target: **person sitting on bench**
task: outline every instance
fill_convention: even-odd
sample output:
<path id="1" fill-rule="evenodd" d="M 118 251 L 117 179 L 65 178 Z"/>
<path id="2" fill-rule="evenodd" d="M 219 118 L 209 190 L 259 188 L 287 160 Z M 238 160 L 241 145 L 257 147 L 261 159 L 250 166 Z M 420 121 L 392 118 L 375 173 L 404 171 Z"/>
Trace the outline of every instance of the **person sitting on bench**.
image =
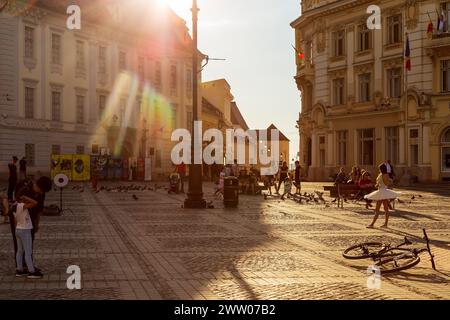
<path id="1" fill-rule="evenodd" d="M 363 198 L 366 202 L 366 207 L 368 210 L 371 206 L 372 208 L 371 200 L 365 199 L 364 198 L 364 196 L 372 192 L 373 188 L 374 188 L 374 184 L 371 179 L 370 174 L 366 171 L 363 170 L 361 180 L 360 180 L 358 185 L 360 189 L 359 194 L 358 192 L 357 198 L 358 200 L 362 200 Z"/>

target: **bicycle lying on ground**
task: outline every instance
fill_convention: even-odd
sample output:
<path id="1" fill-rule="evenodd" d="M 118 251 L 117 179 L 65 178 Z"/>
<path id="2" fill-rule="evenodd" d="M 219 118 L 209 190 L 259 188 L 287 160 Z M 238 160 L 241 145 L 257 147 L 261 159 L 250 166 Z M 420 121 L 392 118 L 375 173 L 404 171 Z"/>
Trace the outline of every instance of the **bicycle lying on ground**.
<path id="1" fill-rule="evenodd" d="M 392 246 L 391 244 L 385 244 L 378 242 L 371 242 L 361 243 L 350 247 L 343 252 L 343 257 L 347 259 L 356 260 L 367 259 L 371 259 L 375 262 L 374 267 L 378 268 L 381 274 L 392 273 L 411 268 L 417 265 L 420 261 L 419 255 L 424 252 L 429 252 L 432 269 L 436 270 L 434 256 L 431 251 L 427 234 L 425 229 L 423 229 L 424 237 L 426 244 L 426 248 L 402 248 L 405 246 L 412 245 L 412 242 L 405 237 L 404 242 L 396 246 Z"/>

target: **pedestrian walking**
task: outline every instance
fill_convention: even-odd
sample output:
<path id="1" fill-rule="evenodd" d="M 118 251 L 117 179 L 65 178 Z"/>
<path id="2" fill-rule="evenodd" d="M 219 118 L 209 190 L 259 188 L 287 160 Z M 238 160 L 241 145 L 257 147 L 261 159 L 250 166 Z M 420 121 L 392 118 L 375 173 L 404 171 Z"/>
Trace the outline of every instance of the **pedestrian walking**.
<path id="1" fill-rule="evenodd" d="M 367 195 L 363 198 L 373 201 L 376 201 L 375 215 L 373 220 L 371 224 L 366 228 L 373 228 L 379 216 L 380 212 L 381 205 L 383 205 L 385 213 L 385 223 L 380 227 L 384 228 L 388 228 L 389 217 L 389 201 L 395 199 L 399 197 L 398 193 L 388 189 L 388 188 L 392 183 L 390 178 L 387 172 L 387 168 L 385 164 L 380 164 L 379 169 L 380 173 L 376 180 L 376 186 L 378 190 Z"/>
<path id="2" fill-rule="evenodd" d="M 185 193 L 184 188 L 184 182 L 186 178 L 186 166 L 184 162 L 180 162 L 182 163 L 178 165 L 177 164 L 175 172 L 179 174 L 180 178 L 180 184 L 181 186 L 180 191 L 181 193 Z"/>
<path id="3" fill-rule="evenodd" d="M 17 168 L 16 164 L 18 160 L 19 159 L 15 156 L 12 157 L 12 162 L 8 164 L 9 173 L 8 186 L 8 192 L 7 197 L 8 195 L 8 199 L 11 203 L 14 199 L 14 191 L 15 191 L 18 179 L 17 172 Z"/>
<path id="4" fill-rule="evenodd" d="M 27 177 L 27 162 L 25 157 L 21 157 L 23 158 L 19 161 L 19 179 L 21 180 L 25 180 Z"/>
<path id="5" fill-rule="evenodd" d="M 283 163 L 280 169 L 279 176 L 279 180 L 278 185 L 275 193 L 279 195 L 279 191 L 282 183 L 284 182 L 288 175 L 289 167 L 287 166 L 287 162 L 283 162 Z"/>
<path id="6" fill-rule="evenodd" d="M 301 168 L 300 163 L 301 162 L 297 161 L 295 163 L 295 172 L 294 181 L 294 185 L 296 188 L 296 194 L 301 194 Z"/>

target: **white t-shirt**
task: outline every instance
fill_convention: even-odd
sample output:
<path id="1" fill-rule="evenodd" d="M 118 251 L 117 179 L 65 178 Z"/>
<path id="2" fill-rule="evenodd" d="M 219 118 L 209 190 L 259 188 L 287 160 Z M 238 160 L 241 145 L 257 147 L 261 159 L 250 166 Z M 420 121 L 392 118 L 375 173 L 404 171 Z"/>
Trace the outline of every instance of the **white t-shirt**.
<path id="1" fill-rule="evenodd" d="M 29 230 L 33 229 L 32 221 L 31 220 L 28 209 L 24 209 L 24 203 L 18 203 L 17 206 L 16 213 L 15 211 L 14 216 L 17 222 L 16 229 Z"/>

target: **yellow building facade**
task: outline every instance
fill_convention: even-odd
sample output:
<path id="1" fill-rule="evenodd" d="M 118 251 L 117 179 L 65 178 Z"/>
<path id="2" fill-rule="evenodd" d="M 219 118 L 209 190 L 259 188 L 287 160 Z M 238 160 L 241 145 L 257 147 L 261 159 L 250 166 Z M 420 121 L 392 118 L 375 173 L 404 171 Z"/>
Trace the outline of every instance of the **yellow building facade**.
<path id="1" fill-rule="evenodd" d="M 378 165 L 390 159 L 393 164 L 398 178 L 416 176 L 421 181 L 441 181 L 450 179 L 450 26 L 450 1 L 429 0 L 387 1 L 344 0 L 338 1 L 304 0 L 302 4 L 302 15 L 290 25 L 295 29 L 297 54 L 296 59 L 297 71 L 295 79 L 302 96 L 301 107 L 298 123 L 300 138 L 300 160 L 310 180 L 326 180 L 341 167 L 349 169 L 356 164 L 376 175 Z M 381 29 L 368 29 L 367 20 L 370 15 L 366 12 L 370 5 L 376 5 L 380 8 Z M 405 49 L 408 36 L 410 45 L 412 67 L 409 72 L 405 67 Z M 443 13 L 447 18 L 441 29 L 437 30 L 437 12 Z M 431 18 L 434 25 L 433 33 L 426 32 Z"/>

